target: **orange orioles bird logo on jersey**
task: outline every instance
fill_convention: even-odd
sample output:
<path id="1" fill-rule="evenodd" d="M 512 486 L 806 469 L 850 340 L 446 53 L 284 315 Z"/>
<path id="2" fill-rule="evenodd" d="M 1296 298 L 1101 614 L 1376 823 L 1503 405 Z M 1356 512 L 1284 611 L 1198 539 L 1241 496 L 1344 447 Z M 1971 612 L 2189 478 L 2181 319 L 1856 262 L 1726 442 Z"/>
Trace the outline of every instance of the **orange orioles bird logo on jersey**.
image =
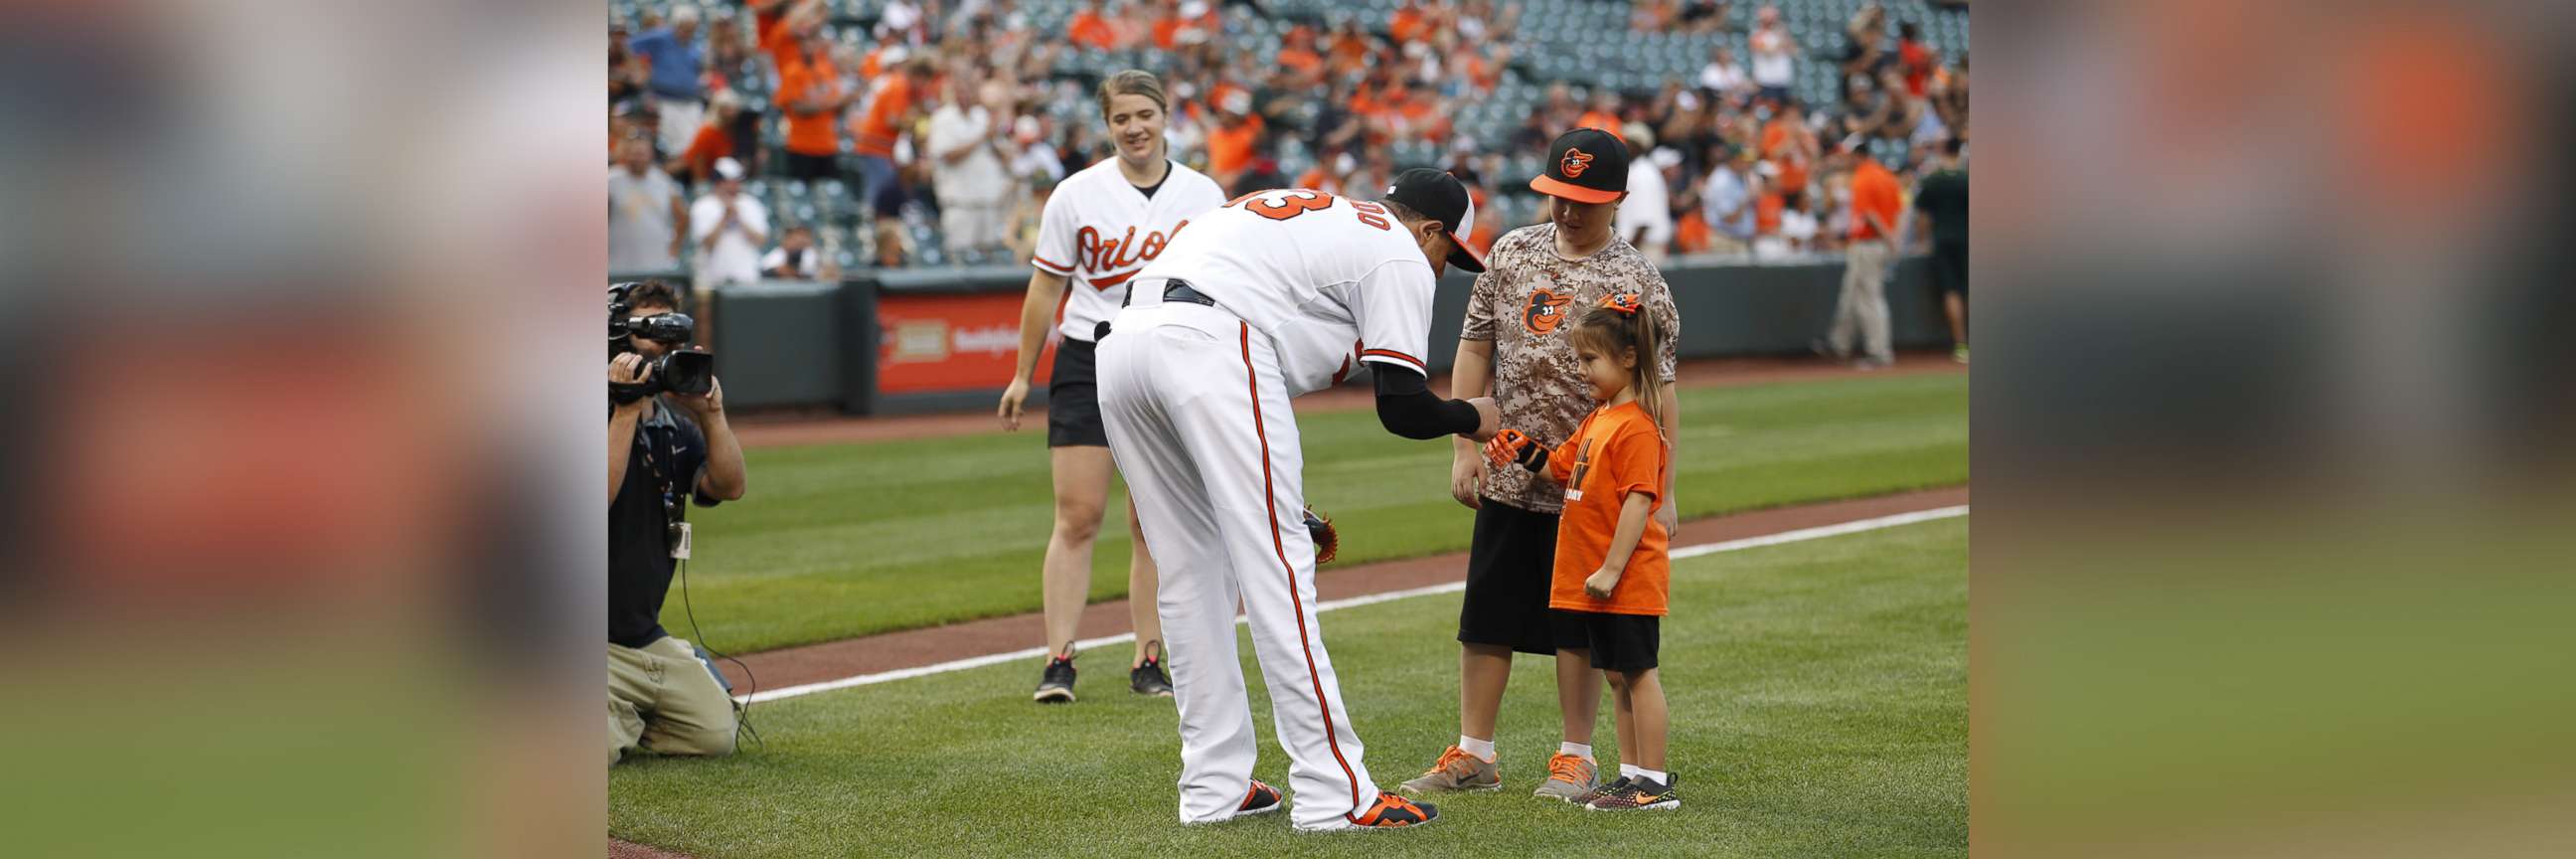
<path id="1" fill-rule="evenodd" d="M 1567 153 L 1561 160 L 1561 172 L 1568 178 L 1576 178 L 1586 171 L 1594 156 L 1577 149 L 1569 149 Z"/>
<path id="2" fill-rule="evenodd" d="M 1546 289 L 1539 289 L 1532 293 L 1524 308 L 1523 319 L 1526 330 L 1534 334 L 1545 335 L 1557 329 L 1567 317 L 1563 307 L 1571 302 L 1570 297 L 1560 296 Z"/>

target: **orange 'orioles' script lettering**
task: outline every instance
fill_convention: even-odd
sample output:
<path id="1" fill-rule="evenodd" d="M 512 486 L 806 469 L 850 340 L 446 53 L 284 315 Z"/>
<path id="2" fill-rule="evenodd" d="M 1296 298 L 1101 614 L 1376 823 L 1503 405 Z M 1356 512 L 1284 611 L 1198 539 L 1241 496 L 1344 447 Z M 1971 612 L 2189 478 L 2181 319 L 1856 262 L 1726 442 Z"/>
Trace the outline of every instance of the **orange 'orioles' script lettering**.
<path id="1" fill-rule="evenodd" d="M 1136 227 L 1130 226 L 1123 237 L 1104 239 L 1094 227 L 1086 226 L 1076 232 L 1077 260 L 1083 269 L 1093 272 L 1125 270 L 1116 274 L 1090 278 L 1089 282 L 1100 291 L 1125 282 L 1145 263 L 1156 258 L 1189 222 L 1184 220 L 1174 225 L 1169 233 L 1150 232 L 1140 242 L 1136 236 Z"/>

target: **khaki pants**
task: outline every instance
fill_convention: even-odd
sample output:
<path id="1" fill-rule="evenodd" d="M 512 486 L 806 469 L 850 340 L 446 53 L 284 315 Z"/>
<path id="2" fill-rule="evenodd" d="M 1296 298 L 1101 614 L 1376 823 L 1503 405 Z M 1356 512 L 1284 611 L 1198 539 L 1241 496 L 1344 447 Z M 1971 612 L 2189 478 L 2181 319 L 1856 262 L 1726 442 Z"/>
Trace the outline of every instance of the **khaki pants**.
<path id="1" fill-rule="evenodd" d="M 1884 291 L 1884 283 L 1892 251 L 1883 240 L 1854 242 L 1847 250 L 1847 263 L 1828 343 L 1836 354 L 1852 354 L 1855 335 L 1862 341 L 1862 357 L 1882 365 L 1892 361 L 1890 318 Z"/>
<path id="2" fill-rule="evenodd" d="M 723 756 L 735 751 L 736 717 L 733 701 L 687 641 L 667 636 L 641 649 L 608 644 L 608 717 L 609 731 L 608 762 L 613 765 L 628 749 L 639 747 L 659 754 Z"/>

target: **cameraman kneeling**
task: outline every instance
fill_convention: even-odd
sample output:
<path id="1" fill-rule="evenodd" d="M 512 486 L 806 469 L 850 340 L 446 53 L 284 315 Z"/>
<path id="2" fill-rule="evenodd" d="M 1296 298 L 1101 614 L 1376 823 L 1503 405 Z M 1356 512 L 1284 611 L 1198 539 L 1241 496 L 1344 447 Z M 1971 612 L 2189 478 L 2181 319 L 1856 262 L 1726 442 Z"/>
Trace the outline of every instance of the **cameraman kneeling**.
<path id="1" fill-rule="evenodd" d="M 691 643 L 668 635 L 657 622 L 685 539 L 685 498 L 703 507 L 744 496 L 746 477 L 742 453 L 723 412 L 720 385 L 710 385 L 704 394 L 643 396 L 612 405 L 609 424 L 609 760 L 612 765 L 630 748 L 640 747 L 661 754 L 728 755 L 735 749 L 736 710 L 723 684 Z M 686 332 L 647 327 L 628 339 L 633 351 L 614 356 L 607 371 L 612 384 L 633 385 L 650 381 L 653 362 L 685 344 Z M 636 318 L 653 317 L 676 310 L 676 294 L 664 283 L 649 281 L 633 287 L 622 296 Z M 642 336 L 648 331 L 680 341 L 659 341 Z"/>

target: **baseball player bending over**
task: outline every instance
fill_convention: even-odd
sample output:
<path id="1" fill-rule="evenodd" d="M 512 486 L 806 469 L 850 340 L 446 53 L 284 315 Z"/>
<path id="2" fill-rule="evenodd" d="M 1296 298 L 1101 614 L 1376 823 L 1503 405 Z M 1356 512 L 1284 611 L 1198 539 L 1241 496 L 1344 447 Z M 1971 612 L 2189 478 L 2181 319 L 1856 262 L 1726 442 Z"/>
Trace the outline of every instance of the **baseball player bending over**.
<path id="1" fill-rule="evenodd" d="M 1417 440 L 1459 435 L 1482 441 L 1497 431 L 1499 416 L 1490 399 L 1442 400 L 1429 392 L 1424 361 L 1437 276 L 1448 263 L 1480 272 L 1485 266 L 1454 234 L 1473 223 L 1473 206 L 1463 185 L 1444 172 L 1418 169 L 1402 173 L 1380 202 L 1359 201 L 1302 189 L 1255 192 L 1200 217 L 1133 280 L 1129 301 L 1098 348 L 1098 395 L 1113 457 L 1129 485 L 1144 533 L 1163 574 L 1157 608 L 1169 643 L 1182 746 L 1179 813 L 1182 823 L 1212 822 L 1281 808 L 1280 792 L 1254 780 L 1255 732 L 1231 622 L 1238 599 L 1246 613 L 1297 799 L 1292 823 L 1305 831 L 1416 826 L 1436 818 L 1436 807 L 1380 791 L 1368 773 L 1314 614 L 1313 547 L 1303 522 L 1302 455 L 1290 398 L 1337 382 L 1362 362 L 1374 368 L 1378 416 L 1388 431 Z"/>

